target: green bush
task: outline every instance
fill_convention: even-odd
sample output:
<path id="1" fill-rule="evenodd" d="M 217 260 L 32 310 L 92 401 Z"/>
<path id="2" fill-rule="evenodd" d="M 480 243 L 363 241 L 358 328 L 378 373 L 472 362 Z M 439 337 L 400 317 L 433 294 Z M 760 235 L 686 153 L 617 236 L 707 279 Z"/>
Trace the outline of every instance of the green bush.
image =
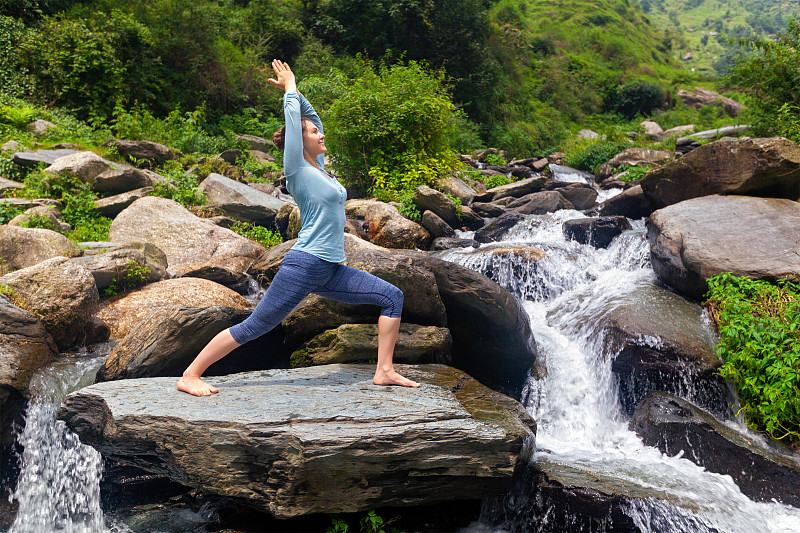
<path id="1" fill-rule="evenodd" d="M 745 57 L 741 57 L 732 68 L 727 81 L 743 90 L 748 94 L 749 117 L 754 135 L 762 136 L 777 135 L 792 135 L 792 125 L 800 121 L 800 93 L 797 89 L 800 78 L 800 19 L 789 20 L 787 31 L 774 40 L 770 38 L 756 38 L 737 41 L 740 45 L 752 47 L 755 52 Z"/>
<path id="2" fill-rule="evenodd" d="M 401 205 L 398 210 L 401 215 L 410 220 L 418 223 L 422 218 L 422 214 L 417 205 L 413 201 L 414 191 L 412 190 L 403 194 L 400 201 Z"/>
<path id="3" fill-rule="evenodd" d="M 648 166 L 636 166 L 622 165 L 616 168 L 616 173 L 627 172 L 626 174 L 619 179 L 624 182 L 630 182 L 634 181 L 641 180 L 648 171 L 652 170 L 652 167 Z"/>
<path id="4" fill-rule="evenodd" d="M 22 66 L 16 52 L 20 41 L 24 38 L 25 30 L 24 24 L 17 19 L 6 16 L 0 15 L 0 91 L 17 96 L 21 96 L 28 92 L 29 88 L 26 69 Z"/>
<path id="5" fill-rule="evenodd" d="M 406 65 L 381 66 L 377 72 L 367 68 L 330 106 L 325 115 L 326 132 L 335 164 L 345 182 L 371 190 L 375 195 L 387 199 L 399 200 L 404 191 L 415 189 L 422 184 L 429 184 L 458 165 L 458 161 L 451 149 L 454 119 L 458 112 L 449 99 L 440 73 L 430 72 L 417 63 L 411 61 Z"/>
<path id="6" fill-rule="evenodd" d="M 0 200 L 0 224 L 5 225 L 12 219 L 23 212 L 23 210 L 14 205 L 4 201 Z"/>
<path id="7" fill-rule="evenodd" d="M 277 233 L 271 231 L 264 227 L 245 222 L 237 222 L 230 228 L 235 232 L 262 245 L 266 248 L 270 248 L 279 244 L 282 242 L 281 236 Z"/>
<path id="8" fill-rule="evenodd" d="M 160 173 L 169 181 L 156 184 L 152 193 L 152 195 L 173 200 L 188 208 L 188 207 L 204 205 L 206 201 L 205 193 L 198 189 L 198 184 L 194 176 L 186 173 L 183 167 L 178 161 L 168 161 L 159 169 Z"/>
<path id="9" fill-rule="evenodd" d="M 487 177 L 484 182 L 488 190 L 489 189 L 510 183 L 512 182 L 506 175 L 498 174 Z"/>
<path id="10" fill-rule="evenodd" d="M 719 330 L 720 336 L 717 352 L 723 363 L 719 373 L 734 380 L 748 424 L 755 429 L 765 432 L 775 439 L 784 439 L 790 443 L 800 443 L 800 283 L 782 280 L 776 285 L 763 281 L 736 276 L 730 273 L 722 273 L 709 279 L 706 305 Z"/>
<path id="11" fill-rule="evenodd" d="M 606 104 L 612 109 L 627 117 L 631 118 L 637 115 L 647 116 L 656 108 L 662 105 L 664 98 L 662 90 L 656 84 L 642 80 L 635 80 L 617 88 L 613 95 L 612 100 Z"/>
<path id="12" fill-rule="evenodd" d="M 109 286 L 104 289 L 104 296 L 112 296 L 145 284 L 147 280 L 146 276 L 152 271 L 146 266 L 142 266 L 132 259 L 128 263 L 126 273 L 119 278 L 115 277 Z"/>
<path id="13" fill-rule="evenodd" d="M 566 165 L 578 169 L 596 173 L 598 168 L 617 154 L 631 146 L 629 142 L 604 139 L 575 139 L 564 148 L 566 156 L 565 161 Z"/>

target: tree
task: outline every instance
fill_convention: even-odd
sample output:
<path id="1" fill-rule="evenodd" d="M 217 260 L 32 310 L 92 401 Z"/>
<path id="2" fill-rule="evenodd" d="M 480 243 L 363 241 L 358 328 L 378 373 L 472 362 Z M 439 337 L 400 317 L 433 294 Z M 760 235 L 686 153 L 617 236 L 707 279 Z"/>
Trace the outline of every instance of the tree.
<path id="1" fill-rule="evenodd" d="M 753 132 L 758 135 L 791 135 L 800 121 L 800 19 L 790 19 L 786 32 L 779 35 L 776 41 L 759 38 L 742 39 L 736 42 L 744 47 L 749 46 L 755 50 L 749 55 L 740 57 L 735 63 L 728 77 L 729 82 L 745 91 L 749 96 L 748 104 L 752 120 Z"/>

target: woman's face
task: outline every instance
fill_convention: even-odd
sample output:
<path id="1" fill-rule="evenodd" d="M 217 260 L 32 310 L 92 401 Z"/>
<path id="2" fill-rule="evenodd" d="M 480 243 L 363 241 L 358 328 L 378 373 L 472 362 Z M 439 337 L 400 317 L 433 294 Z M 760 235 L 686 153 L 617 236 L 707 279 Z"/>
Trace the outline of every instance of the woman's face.
<path id="1" fill-rule="evenodd" d="M 303 123 L 303 147 L 305 152 L 306 152 L 314 159 L 319 155 L 327 152 L 324 140 L 325 136 L 319 131 L 319 128 L 310 121 L 305 120 Z"/>

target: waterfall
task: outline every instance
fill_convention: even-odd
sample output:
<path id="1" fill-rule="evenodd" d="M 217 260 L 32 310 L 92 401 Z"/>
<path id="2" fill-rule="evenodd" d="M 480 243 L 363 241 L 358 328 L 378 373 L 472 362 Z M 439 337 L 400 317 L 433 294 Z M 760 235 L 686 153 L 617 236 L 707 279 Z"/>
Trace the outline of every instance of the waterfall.
<path id="1" fill-rule="evenodd" d="M 503 242 L 486 244 L 477 249 L 455 249 L 442 252 L 439 256 L 485 274 L 522 299 L 541 355 L 546 363 L 546 377 L 532 375 L 523 394 L 523 404 L 539 423 L 533 460 L 571 467 L 586 472 L 599 472 L 653 493 L 652 498 L 632 498 L 625 503 L 623 511 L 642 532 L 800 532 L 800 509 L 774 503 L 756 503 L 744 496 L 730 477 L 709 472 L 686 459 L 663 455 L 658 449 L 646 446 L 628 427 L 628 421 L 619 404 L 616 380 L 610 368 L 614 353 L 608 353 L 602 330 L 603 318 L 620 303 L 636 302 L 638 288 L 656 283 L 642 221 L 633 222 L 633 230 L 618 236 L 606 250 L 565 240 L 562 230 L 563 221 L 586 217 L 578 211 L 561 211 L 546 215 L 531 215 L 512 229 Z M 549 518 L 546 511 L 532 523 L 505 521 L 499 531 L 553 531 L 547 526 Z M 531 502 L 512 493 L 506 501 Z M 656 344 L 659 339 L 643 339 Z"/>
<path id="2" fill-rule="evenodd" d="M 62 355 L 59 360 L 36 373 L 30 384 L 30 401 L 27 409 L 25 427 L 18 436 L 18 443 L 25 448 L 20 459 L 21 469 L 16 488 L 9 499 L 18 503 L 16 518 L 9 533 L 42 533 L 46 532 L 81 533 L 103 533 L 116 530 L 107 528 L 100 504 L 100 481 L 102 474 L 102 457 L 95 449 L 80 443 L 78 437 L 68 429 L 64 423 L 56 419 L 56 412 L 63 398 L 70 392 L 91 384 L 110 347 L 105 346 L 100 355 L 83 353 Z"/>

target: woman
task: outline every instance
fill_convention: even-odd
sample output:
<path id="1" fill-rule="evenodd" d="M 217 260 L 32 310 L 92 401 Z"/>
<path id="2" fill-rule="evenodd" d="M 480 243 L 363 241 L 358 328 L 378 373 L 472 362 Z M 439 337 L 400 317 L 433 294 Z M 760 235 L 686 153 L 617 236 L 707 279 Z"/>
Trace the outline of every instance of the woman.
<path id="1" fill-rule="evenodd" d="M 312 293 L 347 303 L 364 303 L 377 304 L 382 308 L 378 323 L 378 360 L 373 382 L 378 385 L 395 385 L 416 387 L 420 385 L 400 375 L 393 368 L 393 352 L 399 329 L 403 298 L 402 291 L 371 274 L 339 264 L 344 260 L 344 205 L 347 191 L 324 170 L 324 155 L 327 151 L 321 121 L 313 108 L 297 90 L 295 76 L 287 64 L 275 59 L 271 64 L 277 78 L 268 81 L 284 91 L 284 109 L 286 125 L 273 136 L 277 145 L 284 150 L 284 171 L 287 187 L 297 202 L 303 222 L 298 241 L 286 255 L 268 290 L 250 317 L 240 323 L 217 334 L 196 357 L 176 385 L 179 390 L 198 396 L 207 396 L 219 390 L 200 378 L 207 368 L 239 346 L 264 334 L 279 324 L 303 298 Z"/>

